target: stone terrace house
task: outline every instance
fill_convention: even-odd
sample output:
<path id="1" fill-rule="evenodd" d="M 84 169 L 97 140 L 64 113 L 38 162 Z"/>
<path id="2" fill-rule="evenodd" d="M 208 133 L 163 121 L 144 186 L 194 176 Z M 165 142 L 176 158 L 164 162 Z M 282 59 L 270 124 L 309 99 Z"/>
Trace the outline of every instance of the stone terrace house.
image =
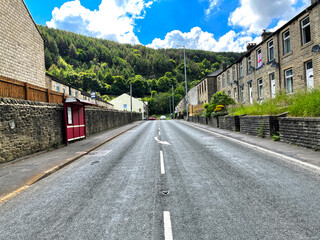
<path id="1" fill-rule="evenodd" d="M 208 75 L 197 84 L 198 100 L 198 105 L 203 105 L 206 103 L 210 102 L 212 96 L 217 90 L 217 77 L 223 70 L 224 69 L 219 69 Z M 223 67 L 226 68 L 226 67 L 227 66 Z"/>
<path id="2" fill-rule="evenodd" d="M 22 82 L 26 82 L 41 87 L 46 88 L 45 73 L 44 41 L 23 0 L 0 0 L 0 76 L 21 81 Z"/>
<path id="3" fill-rule="evenodd" d="M 274 98 L 280 90 L 285 91 L 288 95 L 302 89 L 311 89 L 315 87 L 320 87 L 320 53 L 319 49 L 320 39 L 320 5 L 319 0 L 312 0 L 310 6 L 292 19 L 286 24 L 275 32 L 271 33 L 265 32 L 262 35 L 262 41 L 259 45 L 251 44 L 247 45 L 247 52 L 233 64 L 229 66 L 217 76 L 217 81 L 218 91 L 224 91 L 238 102 L 245 104 L 253 103 L 255 101 L 260 102 L 267 99 Z"/>

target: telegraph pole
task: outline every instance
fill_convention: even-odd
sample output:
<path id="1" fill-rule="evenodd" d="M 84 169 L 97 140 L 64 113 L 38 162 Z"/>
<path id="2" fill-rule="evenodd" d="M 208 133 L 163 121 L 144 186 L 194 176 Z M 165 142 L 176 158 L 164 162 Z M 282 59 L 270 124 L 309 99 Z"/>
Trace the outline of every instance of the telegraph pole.
<path id="1" fill-rule="evenodd" d="M 131 107 L 131 123 L 133 121 L 133 117 L 132 114 L 133 116 L 132 107 L 132 84 L 130 84 L 130 101 L 131 105 L 130 103 Z"/>

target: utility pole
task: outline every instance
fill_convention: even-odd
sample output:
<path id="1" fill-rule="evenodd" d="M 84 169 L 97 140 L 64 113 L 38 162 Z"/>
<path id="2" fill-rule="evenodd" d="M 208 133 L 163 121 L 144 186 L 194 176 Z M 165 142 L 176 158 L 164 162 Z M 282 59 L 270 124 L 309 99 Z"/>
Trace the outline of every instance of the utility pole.
<path id="1" fill-rule="evenodd" d="M 131 105 L 130 103 L 131 107 L 131 122 L 133 122 L 133 118 L 132 105 L 132 84 L 130 84 L 130 101 Z"/>
<path id="2" fill-rule="evenodd" d="M 169 102 L 170 110 L 170 114 L 172 114 L 171 107 L 171 97 L 169 95 Z"/>
<path id="3" fill-rule="evenodd" d="M 173 105 L 172 103 L 173 107 L 173 111 L 172 120 L 174 118 L 175 112 L 174 98 L 174 94 L 173 85 L 172 86 L 172 97 Z"/>

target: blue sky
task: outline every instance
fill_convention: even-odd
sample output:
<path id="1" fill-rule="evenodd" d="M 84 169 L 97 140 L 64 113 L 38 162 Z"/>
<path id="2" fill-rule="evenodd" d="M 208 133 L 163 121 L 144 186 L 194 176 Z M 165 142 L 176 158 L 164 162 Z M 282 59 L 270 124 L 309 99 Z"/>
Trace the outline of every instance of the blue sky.
<path id="1" fill-rule="evenodd" d="M 188 48 L 215 51 L 244 51 L 247 42 L 259 42 L 262 29 L 274 30 L 282 25 L 310 4 L 310 0 L 45 0 L 24 0 L 36 23 L 82 34 L 111 40 L 123 43 L 140 44 L 155 48 L 174 48 L 178 45 L 184 45 Z"/>

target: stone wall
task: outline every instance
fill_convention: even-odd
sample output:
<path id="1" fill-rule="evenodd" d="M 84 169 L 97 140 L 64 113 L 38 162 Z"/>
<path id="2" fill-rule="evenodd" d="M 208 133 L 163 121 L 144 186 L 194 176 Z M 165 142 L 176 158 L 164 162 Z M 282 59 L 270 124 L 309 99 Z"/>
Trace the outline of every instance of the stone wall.
<path id="1" fill-rule="evenodd" d="M 288 117 L 284 118 L 279 118 L 279 123 L 280 141 L 283 142 L 314 149 L 316 150 L 320 150 L 320 118 L 291 118 Z"/>
<path id="2" fill-rule="evenodd" d="M 23 0 L 0 0 L 0 70 L 0 75 L 45 88 L 46 88 L 45 71 L 44 46 L 44 41 L 39 32 L 28 10 L 25 5 Z"/>
<path id="3" fill-rule="evenodd" d="M 104 131 L 110 129 L 128 124 L 132 121 L 131 120 L 130 112 L 123 112 L 112 110 L 107 110 L 103 108 L 91 107 L 86 107 L 85 112 L 86 116 L 87 132 L 87 136 Z M 139 113 L 133 113 L 133 121 L 137 121 L 142 120 L 142 115 Z"/>
<path id="4" fill-rule="evenodd" d="M 48 149 L 57 147 L 65 142 L 64 109 L 62 104 L 53 104 L 11 99 L 0 98 L 0 163 L 9 162 L 15 159 Z M 85 110 L 87 129 L 87 136 L 130 123 L 130 113 L 126 112 L 122 112 L 95 107 L 90 107 Z M 135 113 L 133 116 L 133 121 L 141 120 L 141 114 Z"/>
<path id="5" fill-rule="evenodd" d="M 270 137 L 274 135 L 278 130 L 279 132 L 279 124 L 277 118 L 278 117 L 270 116 L 241 116 L 240 119 L 240 132 L 255 136 L 266 137 Z"/>
<path id="6" fill-rule="evenodd" d="M 52 104 L 20 100 L 6 99 L 0 98 L 0 163 L 12 161 L 17 158 L 60 145 L 64 140 L 64 129 L 63 125 L 64 113 L 62 104 Z"/>
<path id="7" fill-rule="evenodd" d="M 219 128 L 229 130 L 236 131 L 240 131 L 240 127 L 239 116 L 220 116 L 219 119 Z"/>
<path id="8" fill-rule="evenodd" d="M 203 116 L 199 116 L 199 123 L 202 124 L 207 124 L 207 118 Z"/>
<path id="9" fill-rule="evenodd" d="M 208 121 L 208 125 L 216 128 L 219 128 L 219 118 L 217 117 L 211 117 L 213 118 L 209 118 Z"/>

